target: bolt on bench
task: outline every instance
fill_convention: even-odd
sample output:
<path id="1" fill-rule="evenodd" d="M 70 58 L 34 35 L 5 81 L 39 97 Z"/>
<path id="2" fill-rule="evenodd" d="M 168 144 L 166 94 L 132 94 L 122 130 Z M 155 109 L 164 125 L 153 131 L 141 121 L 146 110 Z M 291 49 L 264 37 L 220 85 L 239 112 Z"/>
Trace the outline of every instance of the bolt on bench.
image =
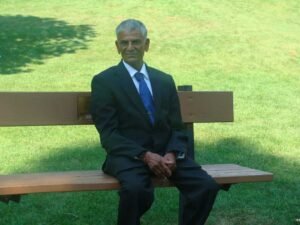
<path id="1" fill-rule="evenodd" d="M 89 112 L 90 92 L 0 92 L 0 126 L 17 126 L 84 125 L 93 124 Z M 100 170 L 87 171 L 59 171 L 8 175 L 0 174 L 0 200 L 5 202 L 14 201 L 19 201 L 21 195 L 34 193 L 57 192 L 87 191 L 104 190 L 113 190 L 119 188 L 118 181 L 114 178 L 105 174 Z M 189 138 L 189 144 L 188 155 L 194 158 L 194 146 L 193 123 L 199 123 L 224 122 L 233 122 L 233 96 L 232 92 L 203 92 L 191 91 L 191 86 L 181 86 L 178 91 L 181 107 L 182 116 Z M 256 182 L 271 181 L 274 175 L 271 173 L 234 164 L 217 164 L 215 165 L 203 165 L 203 167 L 218 183 L 228 187 L 232 184 L 247 182 Z M 169 187 L 173 185 L 170 182 L 157 178 L 152 178 L 156 187 Z"/>

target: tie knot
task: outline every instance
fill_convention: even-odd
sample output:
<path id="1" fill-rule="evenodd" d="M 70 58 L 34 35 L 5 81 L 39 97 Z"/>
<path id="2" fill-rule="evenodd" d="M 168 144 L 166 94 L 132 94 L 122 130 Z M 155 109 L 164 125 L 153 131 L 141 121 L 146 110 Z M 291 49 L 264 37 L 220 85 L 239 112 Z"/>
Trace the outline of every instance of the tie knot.
<path id="1" fill-rule="evenodd" d="M 139 83 L 141 81 L 144 79 L 144 75 L 142 73 L 138 72 L 135 74 L 135 77 Z"/>

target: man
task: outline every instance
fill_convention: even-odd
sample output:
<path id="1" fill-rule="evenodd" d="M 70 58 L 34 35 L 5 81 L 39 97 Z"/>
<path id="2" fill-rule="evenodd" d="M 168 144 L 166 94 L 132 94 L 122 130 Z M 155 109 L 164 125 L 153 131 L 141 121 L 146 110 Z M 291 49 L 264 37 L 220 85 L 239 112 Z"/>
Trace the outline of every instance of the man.
<path id="1" fill-rule="evenodd" d="M 103 167 L 104 172 L 117 178 L 122 186 L 119 193 L 118 225 L 139 225 L 141 216 L 150 208 L 154 198 L 151 176 L 155 175 L 172 181 L 184 197 L 184 202 L 181 225 L 200 225 L 205 223 L 211 209 L 220 186 L 191 159 L 185 156 L 188 141 L 183 128 L 178 97 L 175 84 L 171 76 L 146 65 L 143 60 L 144 53 L 149 50 L 150 41 L 147 37 L 147 31 L 143 23 L 137 20 L 131 19 L 122 22 L 116 29 L 117 39 L 115 43 L 122 60 L 119 64 L 108 69 L 95 76 L 92 81 L 92 94 L 91 111 L 94 123 L 100 135 L 101 143 L 107 154 Z"/>

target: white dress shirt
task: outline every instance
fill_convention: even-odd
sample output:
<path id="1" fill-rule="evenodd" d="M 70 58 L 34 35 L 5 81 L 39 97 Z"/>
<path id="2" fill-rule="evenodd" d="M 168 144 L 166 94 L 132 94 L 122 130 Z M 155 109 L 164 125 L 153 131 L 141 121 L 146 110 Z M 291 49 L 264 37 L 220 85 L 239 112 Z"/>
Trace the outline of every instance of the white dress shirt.
<path id="1" fill-rule="evenodd" d="M 146 69 L 146 68 L 145 64 L 143 64 L 141 69 L 142 70 L 138 71 L 130 65 L 128 64 L 123 60 L 124 61 L 122 61 L 124 65 L 131 77 L 138 92 L 139 92 L 139 82 L 137 80 L 134 75 L 138 72 L 142 73 L 144 75 L 144 79 L 152 96 L 153 96 L 151 84 L 149 77 L 149 75 Z"/>

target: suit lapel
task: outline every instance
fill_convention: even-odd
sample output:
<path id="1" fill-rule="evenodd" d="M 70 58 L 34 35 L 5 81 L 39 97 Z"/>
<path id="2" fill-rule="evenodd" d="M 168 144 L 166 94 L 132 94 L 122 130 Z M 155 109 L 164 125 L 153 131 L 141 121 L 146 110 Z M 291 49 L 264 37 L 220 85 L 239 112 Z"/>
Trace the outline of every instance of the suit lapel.
<path id="1" fill-rule="evenodd" d="M 149 118 L 142 101 L 140 96 L 134 84 L 130 75 L 126 69 L 122 62 L 120 62 L 117 67 L 117 72 L 118 80 L 122 90 L 128 97 L 133 104 L 149 121 L 150 122 Z"/>
<path id="2" fill-rule="evenodd" d="M 159 77 L 155 71 L 148 67 L 147 68 L 147 72 L 148 70 L 149 77 L 151 84 L 153 96 L 155 109 L 155 119 L 159 113 L 159 109 L 161 108 L 161 93 L 163 89 L 162 88 L 161 82 L 159 78 Z"/>

